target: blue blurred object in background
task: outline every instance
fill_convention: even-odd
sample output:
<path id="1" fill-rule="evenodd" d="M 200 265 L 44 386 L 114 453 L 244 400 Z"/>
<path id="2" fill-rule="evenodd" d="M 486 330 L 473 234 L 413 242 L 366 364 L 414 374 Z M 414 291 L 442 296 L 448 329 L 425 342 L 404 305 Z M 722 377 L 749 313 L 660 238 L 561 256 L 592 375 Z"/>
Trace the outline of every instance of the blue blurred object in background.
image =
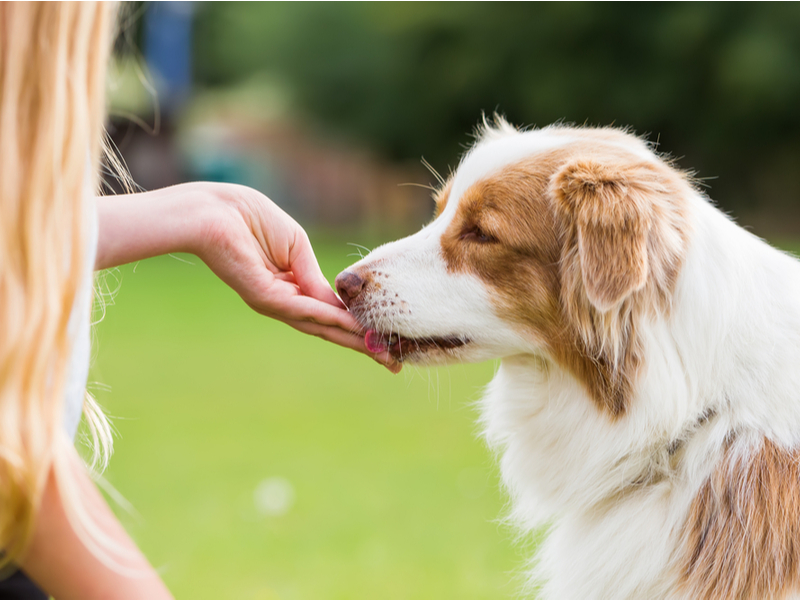
<path id="1" fill-rule="evenodd" d="M 144 30 L 143 49 L 145 58 L 151 71 L 158 97 L 161 111 L 167 116 L 175 115 L 190 97 L 192 82 L 192 25 L 194 9 L 194 2 L 167 1 L 151 3 L 144 15 Z"/>

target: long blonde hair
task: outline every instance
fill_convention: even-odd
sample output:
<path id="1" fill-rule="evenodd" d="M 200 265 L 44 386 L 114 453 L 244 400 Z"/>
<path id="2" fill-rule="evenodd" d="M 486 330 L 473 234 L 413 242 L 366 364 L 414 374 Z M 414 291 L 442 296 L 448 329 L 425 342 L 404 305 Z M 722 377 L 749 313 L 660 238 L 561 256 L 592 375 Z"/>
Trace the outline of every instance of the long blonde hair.
<path id="1" fill-rule="evenodd" d="M 0 6 L 0 532 L 0 568 L 21 557 L 33 532 L 36 514 L 49 473 L 54 472 L 62 495 L 74 505 L 76 496 L 69 492 L 74 476 L 69 464 L 75 450 L 63 427 L 63 401 L 72 342 L 67 327 L 84 273 L 88 230 L 85 189 L 97 190 L 105 109 L 105 79 L 115 7 L 105 2 L 3 2 Z M 101 446 L 111 442 L 102 432 L 107 423 L 94 404 L 84 406 L 88 422 L 100 428 L 97 438 Z M 81 520 L 82 511 L 68 502 L 67 512 Z"/>

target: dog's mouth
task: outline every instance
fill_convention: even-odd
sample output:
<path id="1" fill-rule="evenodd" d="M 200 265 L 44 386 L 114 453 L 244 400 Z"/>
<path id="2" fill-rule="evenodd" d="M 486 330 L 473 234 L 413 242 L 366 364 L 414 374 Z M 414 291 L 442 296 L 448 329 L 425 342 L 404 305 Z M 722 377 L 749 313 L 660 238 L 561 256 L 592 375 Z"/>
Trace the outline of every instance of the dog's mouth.
<path id="1" fill-rule="evenodd" d="M 371 329 L 366 332 L 365 341 L 367 347 L 370 352 L 377 353 L 388 351 L 397 361 L 402 361 L 410 355 L 434 351 L 451 350 L 466 345 L 470 341 L 464 336 L 407 338 L 397 334 L 384 333 Z"/>

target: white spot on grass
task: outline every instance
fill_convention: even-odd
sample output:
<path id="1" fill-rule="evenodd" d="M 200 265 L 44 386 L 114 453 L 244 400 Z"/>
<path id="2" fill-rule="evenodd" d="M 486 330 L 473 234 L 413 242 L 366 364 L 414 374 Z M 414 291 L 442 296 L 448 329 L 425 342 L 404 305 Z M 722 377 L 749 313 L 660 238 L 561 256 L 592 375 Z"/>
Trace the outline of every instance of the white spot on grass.
<path id="1" fill-rule="evenodd" d="M 254 493 L 254 500 L 255 506 L 259 514 L 266 516 L 283 516 L 291 509 L 295 501 L 295 491 L 293 486 L 287 479 L 280 477 L 273 477 L 262 480 L 256 487 Z"/>

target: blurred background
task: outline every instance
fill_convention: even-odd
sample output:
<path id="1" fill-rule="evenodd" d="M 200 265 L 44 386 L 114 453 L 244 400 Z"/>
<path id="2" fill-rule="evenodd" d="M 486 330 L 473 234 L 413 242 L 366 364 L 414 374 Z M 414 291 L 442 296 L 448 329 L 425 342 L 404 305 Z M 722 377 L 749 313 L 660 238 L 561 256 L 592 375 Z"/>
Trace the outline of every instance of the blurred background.
<path id="1" fill-rule="evenodd" d="M 195 179 L 241 182 L 263 191 L 307 228 L 329 280 L 367 248 L 414 231 L 431 217 L 433 176 L 421 159 L 444 175 L 456 167 L 482 114 L 500 113 L 519 126 L 543 126 L 554 122 L 630 126 L 703 180 L 706 192 L 719 206 L 757 234 L 791 249 L 800 237 L 800 9 L 797 3 L 412 3 L 126 3 L 110 76 L 111 136 L 143 190 Z M 262 599 L 515 598 L 533 539 L 518 540 L 502 523 L 505 501 L 499 489 L 494 461 L 480 441 L 474 406 L 494 364 L 427 370 L 408 369 L 395 378 L 364 358 L 301 335 L 252 313 L 193 256 L 157 258 L 107 273 L 102 289 L 110 306 L 98 327 L 93 390 L 112 416 L 120 436 L 107 478 L 136 510 L 122 517 L 178 597 Z"/>

